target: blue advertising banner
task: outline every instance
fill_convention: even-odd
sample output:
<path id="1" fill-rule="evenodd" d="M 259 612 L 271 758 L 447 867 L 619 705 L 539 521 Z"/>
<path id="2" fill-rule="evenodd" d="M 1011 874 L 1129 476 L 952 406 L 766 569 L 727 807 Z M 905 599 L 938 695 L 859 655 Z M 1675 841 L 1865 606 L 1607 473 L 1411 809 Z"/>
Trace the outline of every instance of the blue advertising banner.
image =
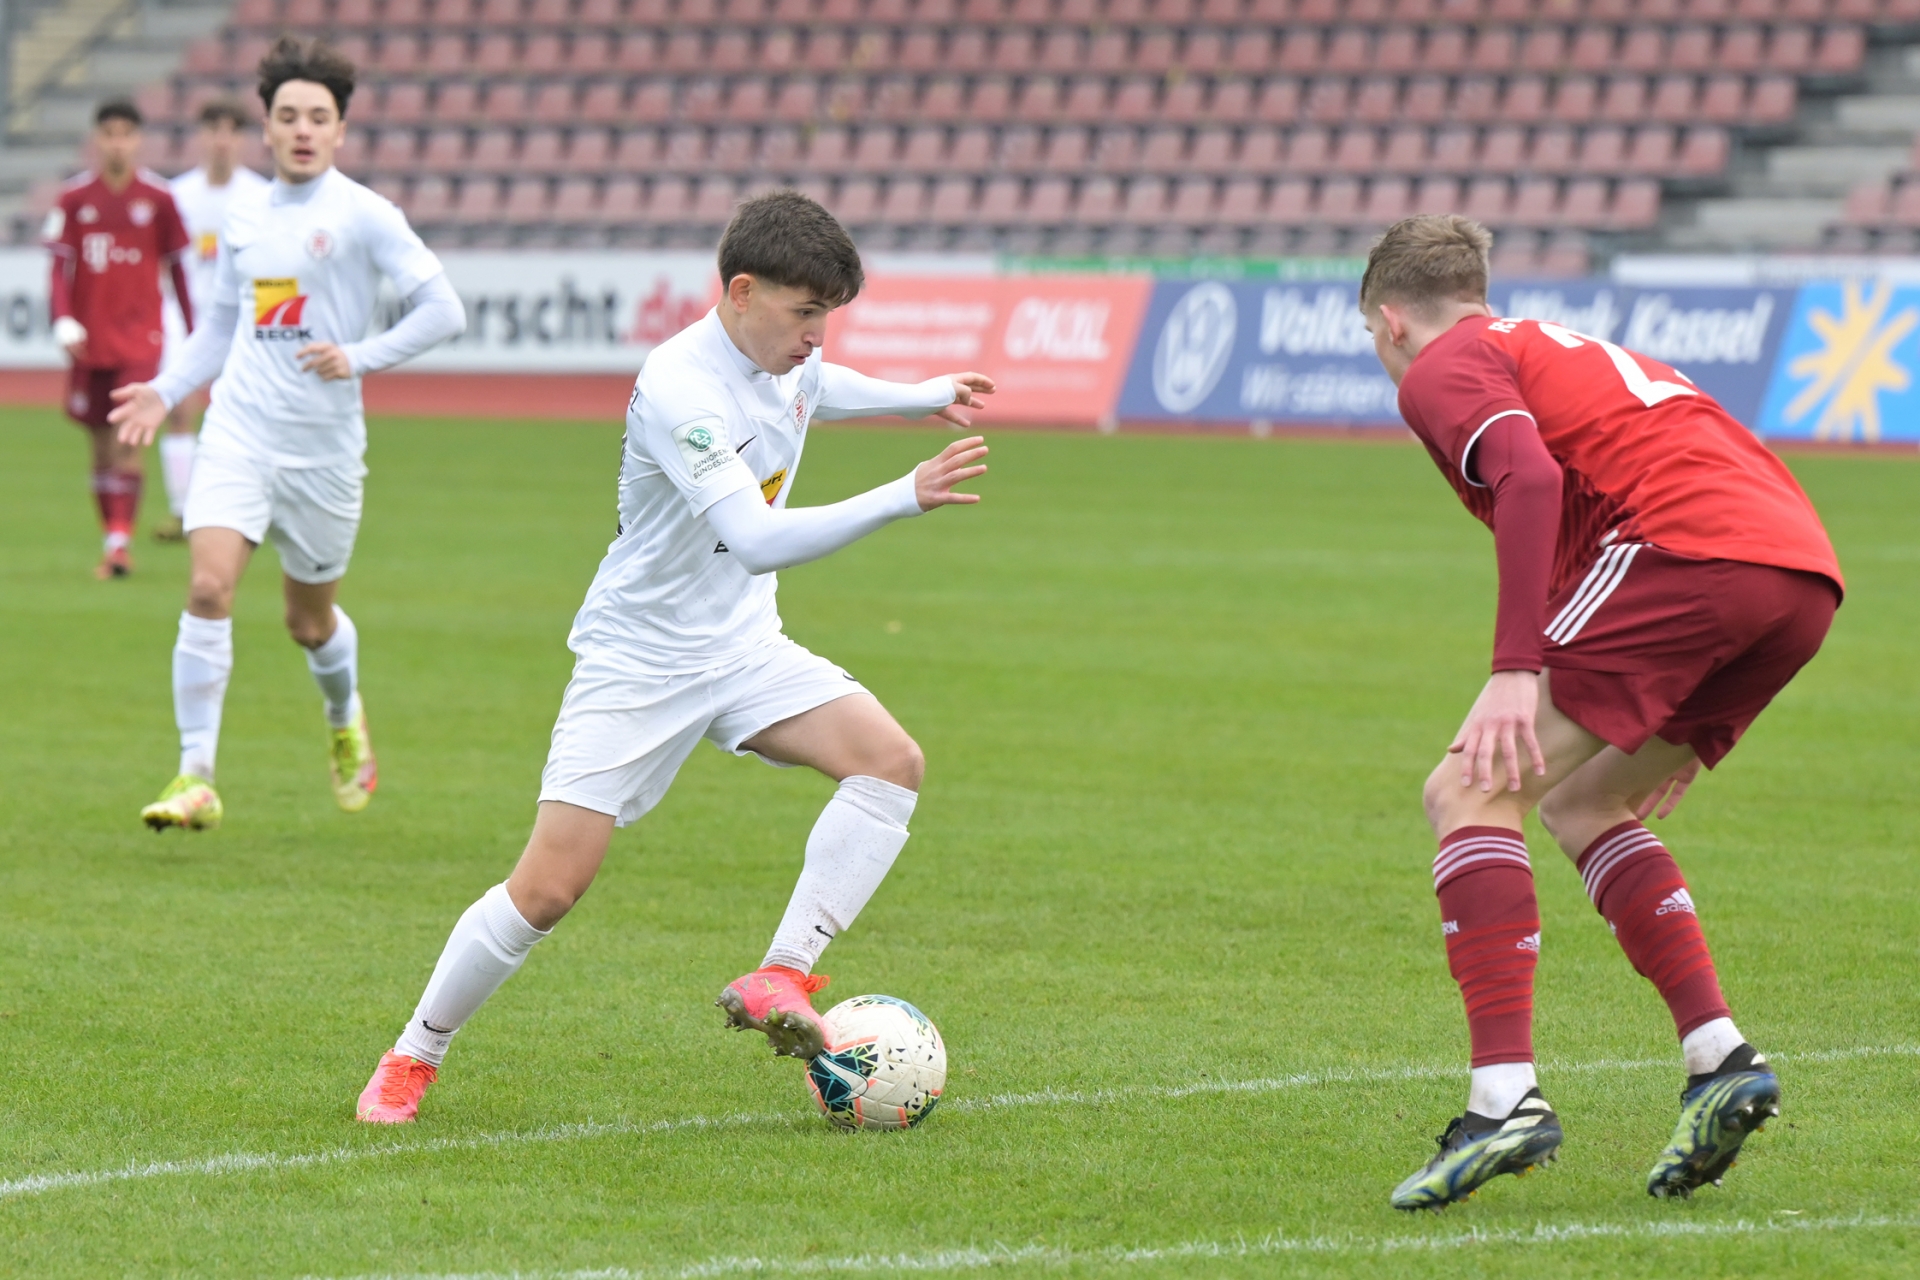
<path id="1" fill-rule="evenodd" d="M 1920 441 L 1920 391 L 1915 390 L 1913 373 L 1920 364 L 1920 288 L 1898 286 L 1886 281 L 1811 282 L 1801 289 L 1758 424 L 1762 435 L 1838 442 Z"/>
<path id="2" fill-rule="evenodd" d="M 1161 281 L 1156 285 L 1117 409 L 1121 420 L 1367 426 L 1401 426 L 1395 388 L 1379 365 L 1357 308 L 1357 282 Z M 1795 288 L 1633 288 L 1598 280 L 1496 282 L 1489 299 L 1501 315 L 1547 320 L 1673 364 L 1748 425 L 1757 424 L 1783 334 L 1794 311 Z"/>

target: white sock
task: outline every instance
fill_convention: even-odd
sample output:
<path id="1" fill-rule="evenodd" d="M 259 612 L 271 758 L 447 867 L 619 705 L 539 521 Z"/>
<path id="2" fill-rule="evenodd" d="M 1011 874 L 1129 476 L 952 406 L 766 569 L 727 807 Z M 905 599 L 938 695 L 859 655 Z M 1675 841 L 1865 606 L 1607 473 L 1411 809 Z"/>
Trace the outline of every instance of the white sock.
<path id="1" fill-rule="evenodd" d="M 453 1035 L 506 979 L 518 970 L 535 943 L 552 931 L 536 929 L 520 915 L 503 883 L 493 887 L 459 917 L 410 1022 L 397 1041 L 394 1051 L 437 1066 L 442 1065 Z"/>
<path id="2" fill-rule="evenodd" d="M 1470 1093 L 1467 1109 L 1479 1115 L 1500 1119 L 1508 1117 L 1527 1092 L 1537 1086 L 1534 1063 L 1502 1063 L 1472 1069 Z"/>
<path id="3" fill-rule="evenodd" d="M 194 434 L 167 433 L 161 436 L 158 445 L 168 503 L 171 514 L 177 517 L 183 515 L 198 439 Z"/>
<path id="4" fill-rule="evenodd" d="M 322 646 L 307 651 L 307 663 L 325 699 L 327 721 L 332 728 L 345 728 L 353 723 L 357 709 L 355 705 L 357 674 L 357 631 L 350 617 L 335 604 L 336 630 Z"/>
<path id="5" fill-rule="evenodd" d="M 180 773 L 212 781 L 224 699 L 233 663 L 231 619 L 204 619 L 182 612 L 173 658 L 173 692 L 181 746 Z"/>
<path id="6" fill-rule="evenodd" d="M 1745 1042 L 1731 1018 L 1722 1017 L 1708 1022 L 1695 1029 L 1682 1039 L 1681 1045 L 1685 1061 L 1685 1068 L 1689 1075 L 1698 1075 L 1712 1072 L 1736 1049 Z"/>
<path id="7" fill-rule="evenodd" d="M 853 922 L 882 882 L 908 837 L 907 825 L 917 801 L 917 793 L 870 776 L 856 775 L 845 778 L 817 821 L 807 841 L 803 870 L 762 965 L 781 965 L 808 973 L 828 943 Z"/>

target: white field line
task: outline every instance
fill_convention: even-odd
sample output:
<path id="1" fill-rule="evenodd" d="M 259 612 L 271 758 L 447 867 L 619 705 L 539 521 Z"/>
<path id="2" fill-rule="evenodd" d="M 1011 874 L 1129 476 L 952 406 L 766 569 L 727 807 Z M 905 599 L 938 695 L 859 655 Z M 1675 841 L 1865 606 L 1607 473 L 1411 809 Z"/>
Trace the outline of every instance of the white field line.
<path id="1" fill-rule="evenodd" d="M 1250 1240 L 1196 1241 L 1153 1247 L 1078 1249 L 1056 1246 L 971 1246 L 911 1254 L 866 1254 L 824 1258 L 718 1257 L 682 1266 L 577 1270 L 450 1273 L 388 1273 L 358 1277 L 354 1280 L 690 1280 L 746 1274 L 933 1273 L 1016 1266 L 1119 1265 L 1167 1261 L 1255 1259 L 1289 1255 L 1380 1255 L 1428 1253 L 1483 1246 L 1544 1247 L 1591 1241 L 1625 1242 L 1868 1230 L 1913 1230 L 1920 1227 L 1920 1217 L 1857 1216 L 1820 1218 L 1778 1216 L 1762 1221 L 1744 1219 L 1722 1222 L 1657 1221 L 1634 1223 L 1539 1223 L 1529 1228 L 1376 1236 L 1290 1236 L 1277 1233 Z"/>
<path id="2" fill-rule="evenodd" d="M 318 1151 L 289 1153 L 233 1153 L 195 1160 L 137 1162 L 111 1169 L 25 1175 L 0 1181 L 0 1200 L 23 1198 L 55 1191 L 176 1176 L 207 1176 L 328 1166 L 379 1157 L 575 1141 L 593 1138 L 794 1123 L 801 1114 L 791 1110 L 777 1113 L 740 1113 L 724 1116 L 696 1116 L 650 1121 L 589 1121 L 459 1137 L 344 1145 Z M 1170 1099 L 1221 1093 L 1268 1093 L 1316 1086 L 1441 1078 L 1464 1074 L 1459 1065 L 1337 1069 L 1246 1080 L 1204 1080 L 1181 1085 L 1122 1088 L 1088 1091 L 1056 1090 L 955 1099 L 943 1109 L 964 1112 L 1024 1107 Z M 1798 1063 L 1834 1062 L 1884 1056 L 1920 1057 L 1920 1045 L 1891 1045 L 1769 1055 L 1776 1061 Z M 1675 1068 L 1671 1058 L 1540 1064 L 1543 1075 Z"/>

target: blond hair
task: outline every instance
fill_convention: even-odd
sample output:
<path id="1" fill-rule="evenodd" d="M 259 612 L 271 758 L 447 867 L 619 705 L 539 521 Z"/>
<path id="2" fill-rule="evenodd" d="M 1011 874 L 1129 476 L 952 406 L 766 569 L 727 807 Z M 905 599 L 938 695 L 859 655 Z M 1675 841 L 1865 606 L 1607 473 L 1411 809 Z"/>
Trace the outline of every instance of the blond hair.
<path id="1" fill-rule="evenodd" d="M 1359 305 L 1367 313 L 1384 301 L 1421 308 L 1447 300 L 1485 303 L 1487 293 L 1492 235 L 1483 225 L 1457 214 L 1431 214 L 1409 217 L 1392 225 L 1372 247 L 1360 286 Z"/>

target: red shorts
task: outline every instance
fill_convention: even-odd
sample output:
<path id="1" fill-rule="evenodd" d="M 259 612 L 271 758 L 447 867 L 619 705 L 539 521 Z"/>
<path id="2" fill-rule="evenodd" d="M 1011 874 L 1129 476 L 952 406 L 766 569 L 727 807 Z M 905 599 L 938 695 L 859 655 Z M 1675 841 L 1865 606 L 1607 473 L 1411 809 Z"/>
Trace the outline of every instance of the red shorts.
<path id="1" fill-rule="evenodd" d="M 1551 701 L 1575 722 L 1625 752 L 1635 752 L 1655 735 L 1675 745 L 1689 744 L 1709 768 L 1725 756 L 1756 717 L 1821 646 L 1840 601 L 1839 587 L 1823 575 L 1737 561 L 1692 559 L 1646 544 L 1618 544 L 1603 551 L 1586 577 L 1549 602 L 1545 665 L 1551 672 Z"/>
<path id="2" fill-rule="evenodd" d="M 71 367 L 65 399 L 65 410 L 70 418 L 86 427 L 103 429 L 108 427 L 107 415 L 115 406 L 110 394 L 113 389 L 134 383 L 150 381 L 157 375 L 157 366 L 132 366 L 120 368 L 99 368 L 76 365 Z"/>

